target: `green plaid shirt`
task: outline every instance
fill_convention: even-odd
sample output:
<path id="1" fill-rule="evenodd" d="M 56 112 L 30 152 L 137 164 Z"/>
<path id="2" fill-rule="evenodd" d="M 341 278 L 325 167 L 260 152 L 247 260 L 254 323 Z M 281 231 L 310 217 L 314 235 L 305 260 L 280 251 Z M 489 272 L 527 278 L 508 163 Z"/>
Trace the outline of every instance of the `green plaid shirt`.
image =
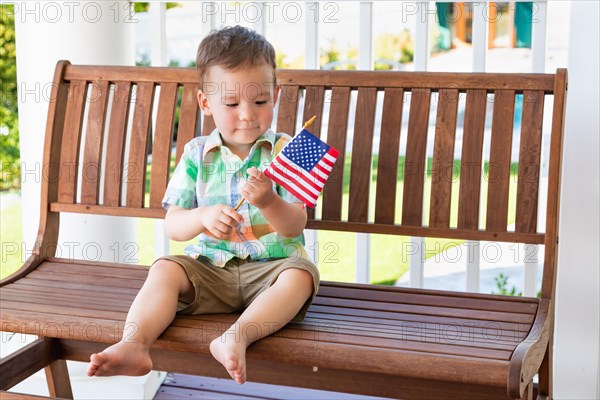
<path id="1" fill-rule="evenodd" d="M 248 178 L 247 169 L 253 166 L 263 171 L 274 157 L 291 138 L 288 134 L 276 134 L 270 129 L 257 139 L 245 160 L 241 160 L 224 145 L 218 130 L 214 130 L 210 135 L 197 137 L 186 144 L 183 154 L 169 182 L 162 202 L 163 208 L 173 205 L 188 209 L 219 204 L 225 204 L 235 207 L 241 198 L 239 190 Z M 268 222 L 259 209 L 245 201 L 238 211 L 244 218 L 244 222 L 234 230 L 228 240 L 217 239 L 207 231 L 199 235 L 197 244 L 188 245 L 185 249 L 185 254 L 195 258 L 202 256 L 207 257 L 216 265 L 221 267 L 234 257 L 245 258 L 249 257 L 254 260 L 301 256 L 306 258 L 303 235 L 293 238 L 286 238 L 278 234 Z M 281 186 L 273 183 L 275 192 L 286 201 L 292 203 L 300 201 Z"/>

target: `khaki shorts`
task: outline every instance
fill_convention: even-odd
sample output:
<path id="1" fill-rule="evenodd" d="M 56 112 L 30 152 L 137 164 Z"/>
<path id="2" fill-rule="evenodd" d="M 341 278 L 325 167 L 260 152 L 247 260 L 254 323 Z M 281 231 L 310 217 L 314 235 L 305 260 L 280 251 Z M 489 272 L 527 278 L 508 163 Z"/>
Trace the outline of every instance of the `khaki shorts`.
<path id="1" fill-rule="evenodd" d="M 255 261 L 248 259 L 233 258 L 223 267 L 217 267 L 208 259 L 201 256 L 198 260 L 183 254 L 158 258 L 175 262 L 183 267 L 195 290 L 195 299 L 190 303 L 178 302 L 177 313 L 182 314 L 210 314 L 239 312 L 245 309 L 259 295 L 273 284 L 281 272 L 291 268 L 301 269 L 309 272 L 313 276 L 314 289 L 312 295 L 306 302 L 293 320 L 298 321 L 303 319 L 318 290 L 320 280 L 318 268 L 311 261 L 301 257 L 261 260 Z"/>

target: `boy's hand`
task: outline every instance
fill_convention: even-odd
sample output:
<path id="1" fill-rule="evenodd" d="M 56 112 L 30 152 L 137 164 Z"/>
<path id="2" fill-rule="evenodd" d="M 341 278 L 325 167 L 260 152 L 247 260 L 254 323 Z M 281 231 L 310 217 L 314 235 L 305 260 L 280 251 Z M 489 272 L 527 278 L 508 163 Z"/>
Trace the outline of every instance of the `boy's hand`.
<path id="1" fill-rule="evenodd" d="M 224 240 L 230 237 L 232 232 L 239 224 L 243 222 L 243 216 L 236 211 L 230 206 L 222 204 L 217 204 L 204 209 L 202 213 L 202 223 L 207 230 L 216 238 Z"/>
<path id="2" fill-rule="evenodd" d="M 241 195 L 251 204 L 260 209 L 269 205 L 274 199 L 276 195 L 273 190 L 272 181 L 261 171 L 255 167 L 251 167 L 247 171 L 250 177 L 246 184 L 240 190 Z"/>

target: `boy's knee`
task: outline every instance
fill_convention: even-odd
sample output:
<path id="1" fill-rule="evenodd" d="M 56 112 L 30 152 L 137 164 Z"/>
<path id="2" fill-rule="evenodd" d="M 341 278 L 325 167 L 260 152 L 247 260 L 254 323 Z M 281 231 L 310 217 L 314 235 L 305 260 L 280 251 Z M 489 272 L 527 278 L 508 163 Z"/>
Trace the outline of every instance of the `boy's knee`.
<path id="1" fill-rule="evenodd" d="M 172 261 L 163 259 L 160 259 L 151 265 L 149 272 L 149 276 L 155 276 L 157 275 L 162 277 L 177 276 L 177 277 L 185 273 L 183 267 L 177 263 Z"/>
<path id="2" fill-rule="evenodd" d="M 292 282 L 301 284 L 301 285 L 310 287 L 312 290 L 313 284 L 313 277 L 311 273 L 303 269 L 297 268 L 290 268 L 285 270 L 281 273 L 279 278 L 284 278 L 287 282 L 288 280 Z"/>

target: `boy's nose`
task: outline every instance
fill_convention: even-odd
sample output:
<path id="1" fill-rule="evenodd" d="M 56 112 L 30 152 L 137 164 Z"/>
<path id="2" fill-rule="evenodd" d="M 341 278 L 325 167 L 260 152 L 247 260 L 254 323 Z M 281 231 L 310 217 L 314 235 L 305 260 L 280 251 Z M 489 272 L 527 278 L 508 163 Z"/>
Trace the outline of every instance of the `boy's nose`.
<path id="1" fill-rule="evenodd" d="M 254 109 L 251 104 L 245 104 L 247 105 L 242 105 L 240 108 L 239 118 L 242 120 L 252 121 L 256 119 L 256 113 Z"/>

